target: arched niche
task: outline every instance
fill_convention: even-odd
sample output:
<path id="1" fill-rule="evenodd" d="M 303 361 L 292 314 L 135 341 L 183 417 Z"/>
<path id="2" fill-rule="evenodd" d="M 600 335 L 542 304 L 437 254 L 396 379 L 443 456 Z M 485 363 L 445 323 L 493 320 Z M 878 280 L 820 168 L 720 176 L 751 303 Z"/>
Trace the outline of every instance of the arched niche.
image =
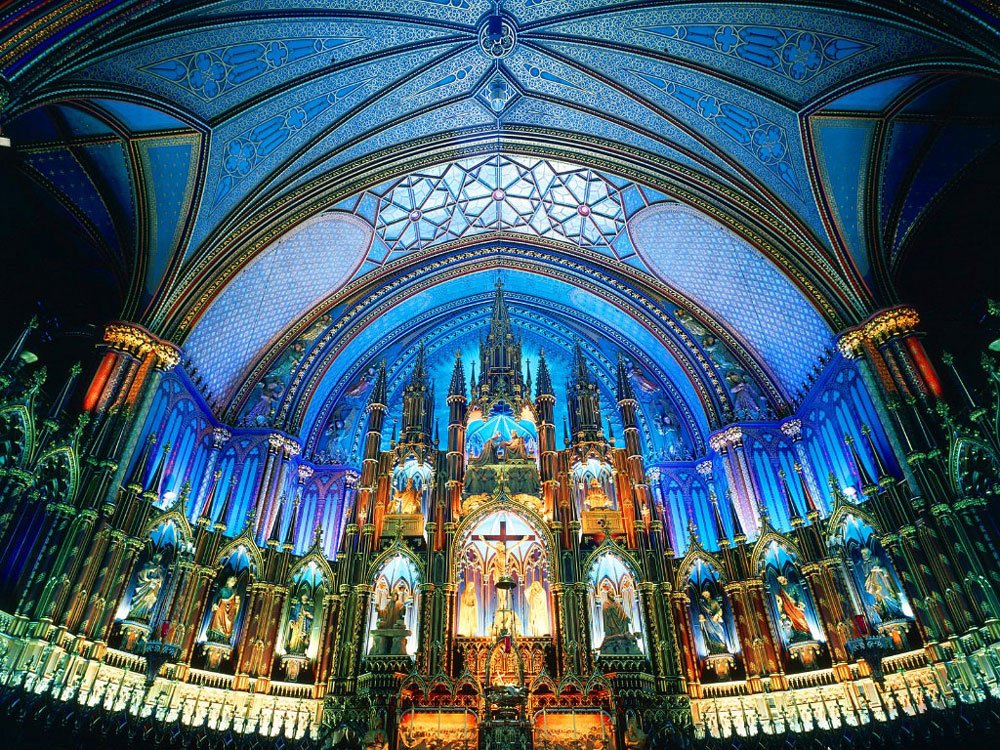
<path id="1" fill-rule="evenodd" d="M 247 587 L 257 568 L 257 557 L 245 543 L 239 542 L 224 550 L 220 562 L 220 568 L 211 588 L 207 607 L 202 619 L 198 640 L 201 644 L 206 666 L 213 670 L 218 669 L 224 660 L 229 659 L 240 635 L 245 617 L 245 604 Z"/>
<path id="2" fill-rule="evenodd" d="M 820 645 L 825 639 L 812 595 L 800 569 L 796 553 L 788 546 L 774 538 L 767 542 L 758 558 L 758 564 L 767 592 L 768 605 L 779 641 L 790 657 L 797 660 L 806 668 L 814 668 L 821 650 Z"/>
<path id="3" fill-rule="evenodd" d="M 127 650 L 134 650 L 139 642 L 147 637 L 165 593 L 170 573 L 184 545 L 186 535 L 179 525 L 176 517 L 163 520 L 150 530 L 145 548 L 141 552 L 115 616 L 120 645 Z"/>
<path id="4" fill-rule="evenodd" d="M 633 565 L 609 548 L 591 559 L 587 567 L 586 578 L 589 588 L 591 639 L 592 645 L 601 655 L 636 654 L 649 653 L 638 586 L 638 576 Z"/>
<path id="5" fill-rule="evenodd" d="M 549 638 L 553 627 L 551 585 L 552 568 L 547 537 L 536 524 L 525 515 L 507 510 L 497 510 L 483 515 L 465 528 L 456 545 L 455 575 L 459 593 L 456 620 L 456 633 L 460 638 L 497 637 L 505 628 L 515 636 Z M 512 580 L 514 587 L 508 591 L 496 586 L 505 576 Z"/>
<path id="6" fill-rule="evenodd" d="M 418 614 L 419 604 L 419 586 L 422 579 L 414 558 L 396 551 L 378 565 L 372 580 L 372 591 L 369 618 L 367 653 L 371 656 L 413 656 L 417 654 L 419 626 Z"/>
<path id="7" fill-rule="evenodd" d="M 410 454 L 397 464 L 392 473 L 392 497 L 387 511 L 391 514 L 402 515 L 422 514 L 426 512 L 433 474 L 433 469 L 430 463 L 423 463 L 415 454 Z"/>
<path id="8" fill-rule="evenodd" d="M 286 678 L 290 681 L 297 681 L 301 674 L 315 663 L 320 644 L 323 598 L 331 586 L 327 566 L 316 559 L 305 559 L 292 574 L 281 627 L 279 631 L 276 647 Z"/>
<path id="9" fill-rule="evenodd" d="M 690 621 L 696 649 L 706 669 L 711 669 L 719 679 L 728 679 L 735 664 L 734 655 L 741 651 L 731 605 L 723 588 L 724 582 L 723 575 L 715 565 L 703 557 L 697 556 L 690 561 L 684 583 L 690 603 Z"/>
<path id="10" fill-rule="evenodd" d="M 573 497 L 581 511 L 617 510 L 618 506 L 614 483 L 614 475 L 613 468 L 609 462 L 594 455 L 590 455 L 584 460 L 580 460 L 573 464 L 571 471 Z"/>
<path id="11" fill-rule="evenodd" d="M 899 650 L 907 644 L 907 634 L 910 630 L 914 615 L 911 605 L 904 592 L 894 565 L 886 551 L 879 541 L 871 525 L 863 518 L 853 513 L 845 513 L 833 531 L 830 541 L 831 546 L 839 549 L 848 569 L 849 577 L 865 617 L 871 628 L 891 637 Z"/>

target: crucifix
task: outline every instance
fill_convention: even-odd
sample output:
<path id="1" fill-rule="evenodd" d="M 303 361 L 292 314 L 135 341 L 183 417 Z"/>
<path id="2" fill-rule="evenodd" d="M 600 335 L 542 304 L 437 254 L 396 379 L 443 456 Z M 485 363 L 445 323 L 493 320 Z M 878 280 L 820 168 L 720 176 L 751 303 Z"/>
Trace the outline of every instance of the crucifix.
<path id="1" fill-rule="evenodd" d="M 500 522 L 500 534 L 489 534 L 473 535 L 472 540 L 483 542 L 498 558 L 499 576 L 509 575 L 508 562 L 508 542 L 518 543 L 526 541 L 535 541 L 536 537 L 532 534 L 526 534 L 518 536 L 511 536 L 507 534 L 507 520 L 503 518 Z"/>
<path id="2" fill-rule="evenodd" d="M 494 567 L 494 584 L 497 590 L 497 614 L 511 610 L 511 589 L 515 586 L 509 575 L 509 561 L 508 542 L 516 543 L 536 541 L 534 534 L 508 535 L 506 519 L 501 519 L 499 534 L 489 534 L 473 535 L 472 540 L 483 542 L 497 557 L 497 563 Z"/>

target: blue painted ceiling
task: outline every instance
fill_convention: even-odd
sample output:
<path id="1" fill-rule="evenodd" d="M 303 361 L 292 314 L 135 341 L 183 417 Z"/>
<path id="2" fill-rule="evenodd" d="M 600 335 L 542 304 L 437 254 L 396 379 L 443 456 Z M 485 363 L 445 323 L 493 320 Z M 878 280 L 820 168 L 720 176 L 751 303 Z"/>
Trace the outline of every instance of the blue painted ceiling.
<path id="1" fill-rule="evenodd" d="M 478 0 L 151 2 L 94 2 L 84 17 L 50 1 L 0 19 L 0 92 L 9 93 L 0 121 L 16 143 L 22 170 L 46 188 L 84 232 L 126 292 L 122 313 L 183 345 L 197 380 L 221 417 L 304 432 L 317 452 L 379 358 L 390 360 L 395 388 L 419 336 L 427 339 L 443 374 L 457 345 L 470 356 L 486 310 L 475 307 L 502 267 L 531 353 L 550 340 L 556 369 L 574 338 L 584 339 L 605 389 L 618 351 L 628 355 L 654 403 L 643 406 L 651 425 L 666 410 L 665 433 L 689 450 L 721 422 L 786 413 L 808 389 L 836 331 L 894 299 L 891 277 L 926 209 L 966 166 L 1000 140 L 995 35 L 950 2 L 915 17 L 904 3 L 715 3 L 594 0 Z M 490 40 L 486 20 L 500 6 L 504 33 Z M 342 435 L 333 449 L 351 453 Z"/>

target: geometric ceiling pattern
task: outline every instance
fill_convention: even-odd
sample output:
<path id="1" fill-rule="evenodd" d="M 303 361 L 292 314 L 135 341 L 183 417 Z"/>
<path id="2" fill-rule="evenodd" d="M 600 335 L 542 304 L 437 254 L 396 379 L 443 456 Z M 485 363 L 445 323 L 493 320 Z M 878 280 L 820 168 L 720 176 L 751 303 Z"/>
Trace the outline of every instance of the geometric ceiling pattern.
<path id="1" fill-rule="evenodd" d="M 661 204 L 645 210 L 630 222 L 630 233 L 636 249 L 653 273 L 728 324 L 775 373 L 780 381 L 793 391 L 802 387 L 812 369 L 832 342 L 832 334 L 827 324 L 786 276 L 744 240 L 689 207 L 676 204 Z M 775 336 L 774 331 L 782 331 L 783 335 Z"/>
<path id="2" fill-rule="evenodd" d="M 372 239 L 372 228 L 350 214 L 323 214 L 307 222 L 281 238 L 244 268 L 218 295 L 185 342 L 184 349 L 211 399 L 224 403 L 232 393 L 235 379 L 266 345 L 320 301 L 348 280 L 367 251 Z M 248 315 L 247 300 L 253 300 L 253 313 Z"/>
<path id="3" fill-rule="evenodd" d="M 419 335 L 431 336 L 441 353 L 480 324 L 464 299 L 490 293 L 485 277 L 503 267 L 539 341 L 585 339 L 598 362 L 626 351 L 656 394 L 646 420 L 667 406 L 701 431 L 705 424 L 789 410 L 803 394 L 834 333 L 894 300 L 893 277 L 925 212 L 973 162 L 1000 143 L 997 34 L 957 3 L 927 3 L 918 17 L 903 0 L 787 3 L 578 0 L 506 0 L 500 7 L 502 34 L 489 36 L 487 18 L 499 6 L 489 0 L 255 0 L 181 0 L 167 4 L 95 0 L 83 17 L 55 0 L 44 0 L 0 19 L 0 123 L 14 140 L 19 170 L 53 197 L 53 212 L 81 229 L 100 273 L 112 275 L 123 290 L 121 314 L 182 345 L 219 414 L 257 419 L 287 412 L 288 425 L 334 410 L 380 353 L 406 355 Z M 547 331 L 534 312 L 561 304 Z M 469 287 L 457 281 L 460 269 L 480 280 Z"/>

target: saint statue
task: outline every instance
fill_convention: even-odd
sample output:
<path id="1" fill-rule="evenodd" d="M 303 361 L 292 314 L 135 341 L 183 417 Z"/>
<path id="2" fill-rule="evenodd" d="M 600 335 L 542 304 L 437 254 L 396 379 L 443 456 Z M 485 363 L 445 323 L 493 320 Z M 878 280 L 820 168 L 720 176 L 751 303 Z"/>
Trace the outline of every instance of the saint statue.
<path id="1" fill-rule="evenodd" d="M 585 500 L 585 504 L 589 510 L 604 510 L 611 509 L 612 505 L 599 480 L 595 477 L 591 477 L 586 491 Z"/>
<path id="2" fill-rule="evenodd" d="M 158 598 L 158 595 L 163 583 L 163 571 L 160 564 L 160 557 L 157 555 L 150 559 L 142 568 L 137 575 L 135 588 L 126 619 L 137 622 L 148 622 Z"/>
<path id="3" fill-rule="evenodd" d="M 776 579 L 779 585 L 779 589 L 775 596 L 778 606 L 780 623 L 789 643 L 799 642 L 812 639 L 812 635 L 807 621 L 804 597 L 799 586 L 791 582 L 784 576 L 779 575 Z"/>
<path id="4" fill-rule="evenodd" d="M 305 653 L 309 645 L 314 616 L 308 594 L 303 593 L 298 601 L 293 603 L 289 614 L 288 631 L 286 649 L 289 654 L 300 655 Z"/>
<path id="5" fill-rule="evenodd" d="M 699 612 L 698 619 L 709 655 L 729 652 L 726 640 L 724 613 L 721 600 L 713 596 L 709 590 L 703 590 L 697 602 Z"/>
<path id="6" fill-rule="evenodd" d="M 229 576 L 218 592 L 216 600 L 211 609 L 211 616 L 207 631 L 207 637 L 210 642 L 228 644 L 232 637 L 236 619 L 240 605 L 240 597 L 237 591 L 237 577 Z"/>
<path id="7" fill-rule="evenodd" d="M 549 635 L 548 597 L 543 585 L 539 580 L 535 580 L 526 590 L 526 595 L 528 607 L 528 635 L 535 637 Z"/>
<path id="8" fill-rule="evenodd" d="M 524 459 L 528 458 L 526 446 L 524 439 L 517 431 L 516 429 L 512 429 L 510 439 L 501 444 L 506 451 L 507 458 L 519 458 Z"/>
<path id="9" fill-rule="evenodd" d="M 458 630 L 458 635 L 462 636 L 473 637 L 477 635 L 479 622 L 478 603 L 474 582 L 467 580 L 464 590 L 460 599 L 460 610 Z"/>
<path id="10" fill-rule="evenodd" d="M 421 513 L 421 492 L 414 485 L 414 476 L 407 477 L 405 487 L 401 490 L 398 489 L 393 499 L 396 504 L 396 512 L 400 514 L 406 514 L 408 515 Z"/>
<path id="11" fill-rule="evenodd" d="M 905 617 L 891 577 L 888 572 L 868 548 L 863 548 L 861 552 L 865 576 L 864 585 L 865 591 L 873 598 L 873 607 L 881 620 L 886 621 L 900 619 Z"/>
<path id="12" fill-rule="evenodd" d="M 403 599 L 402 592 L 398 590 L 393 592 L 386 602 L 382 607 L 377 609 L 377 613 L 376 628 L 380 630 L 399 629 L 405 628 L 405 621 L 406 605 Z"/>
<path id="13" fill-rule="evenodd" d="M 602 608 L 602 618 L 605 639 L 623 636 L 634 637 L 631 631 L 631 619 L 614 592 L 608 590 Z"/>

